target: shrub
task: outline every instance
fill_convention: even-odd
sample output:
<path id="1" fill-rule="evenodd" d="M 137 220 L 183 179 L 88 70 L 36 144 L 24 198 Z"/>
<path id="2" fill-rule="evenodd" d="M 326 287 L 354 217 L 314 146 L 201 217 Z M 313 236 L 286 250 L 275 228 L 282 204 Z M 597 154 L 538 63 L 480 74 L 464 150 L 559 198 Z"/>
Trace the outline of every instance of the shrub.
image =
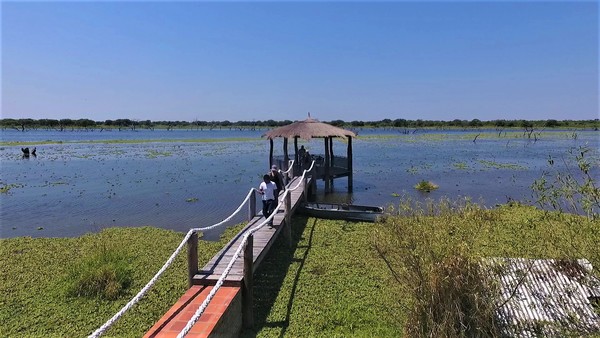
<path id="1" fill-rule="evenodd" d="M 591 219 L 598 218 L 600 210 L 600 189 L 597 185 L 595 174 L 597 176 L 599 170 L 598 165 L 599 161 L 597 152 L 594 152 L 592 148 L 587 147 L 571 148 L 568 153 L 569 158 L 561 160 L 563 166 L 559 169 L 559 164 L 550 156 L 548 160 L 549 170 L 544 172 L 541 178 L 535 181 L 531 187 L 536 198 L 536 202 L 541 208 L 552 209 L 563 212 L 578 213 L 586 214 Z"/>
<path id="2" fill-rule="evenodd" d="M 445 199 L 436 204 L 430 200 L 424 205 L 407 200 L 403 200 L 398 211 L 399 216 L 389 217 L 375 235 L 374 245 L 379 254 L 388 264 L 400 287 L 408 297 L 407 306 L 408 315 L 404 327 L 405 333 L 411 337 L 493 337 L 498 335 L 493 314 L 494 310 L 493 286 L 487 284 L 480 267 L 478 258 L 471 250 L 482 220 L 493 218 L 488 211 L 468 202 L 463 205 L 454 205 Z M 456 221 L 463 221 L 466 217 L 471 225 L 464 227 Z"/>
<path id="3" fill-rule="evenodd" d="M 72 267 L 68 275 L 68 294 L 74 296 L 97 297 L 110 300 L 116 299 L 125 292 L 132 282 L 132 270 L 125 255 L 114 249 L 102 247 L 99 251 L 84 257 Z"/>

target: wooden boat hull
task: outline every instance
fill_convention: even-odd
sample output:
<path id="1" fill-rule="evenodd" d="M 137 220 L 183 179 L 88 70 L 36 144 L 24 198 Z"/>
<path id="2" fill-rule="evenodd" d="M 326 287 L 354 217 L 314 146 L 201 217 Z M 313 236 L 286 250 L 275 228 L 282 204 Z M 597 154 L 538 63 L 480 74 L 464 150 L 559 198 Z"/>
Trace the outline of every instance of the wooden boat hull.
<path id="1" fill-rule="evenodd" d="M 376 222 L 379 217 L 383 216 L 383 208 L 376 206 L 368 206 L 344 204 L 324 203 L 304 203 L 299 206 L 298 212 L 307 215 L 319 218 L 355 221 Z"/>

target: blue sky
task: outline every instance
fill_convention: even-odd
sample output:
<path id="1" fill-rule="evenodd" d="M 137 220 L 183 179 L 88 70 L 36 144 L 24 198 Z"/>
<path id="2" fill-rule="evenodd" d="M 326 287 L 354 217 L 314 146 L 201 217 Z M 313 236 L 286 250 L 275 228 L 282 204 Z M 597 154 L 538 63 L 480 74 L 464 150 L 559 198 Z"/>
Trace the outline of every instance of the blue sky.
<path id="1" fill-rule="evenodd" d="M 145 120 L 303 120 L 307 113 L 320 120 L 372 121 L 391 118 L 438 120 L 470 119 L 595 119 L 599 115 L 598 2 L 190 2 L 2 2 L 2 118 L 87 118 L 98 120 L 125 118 Z"/>

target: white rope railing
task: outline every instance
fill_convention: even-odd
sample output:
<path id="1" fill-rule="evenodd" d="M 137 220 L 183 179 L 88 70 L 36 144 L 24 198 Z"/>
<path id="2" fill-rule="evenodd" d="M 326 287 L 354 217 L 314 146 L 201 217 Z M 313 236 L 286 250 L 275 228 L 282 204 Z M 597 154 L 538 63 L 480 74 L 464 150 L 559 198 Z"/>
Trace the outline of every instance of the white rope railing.
<path id="1" fill-rule="evenodd" d="M 208 227 L 200 228 L 193 228 L 189 230 L 184 238 L 176 249 L 159 271 L 154 276 L 124 307 L 98 329 L 88 336 L 88 338 L 95 338 L 99 337 L 109 328 L 127 311 L 140 300 L 155 283 L 164 272 L 172 263 L 183 248 L 186 243 L 194 232 L 209 230 L 217 227 L 231 220 L 242 208 L 248 201 L 252 195 L 252 191 L 257 190 L 252 187 L 244 200 L 236 210 L 227 218 L 220 222 Z"/>
<path id="2" fill-rule="evenodd" d="M 293 169 L 294 163 L 295 160 L 291 160 L 289 164 L 288 170 L 284 171 L 279 170 L 280 173 L 283 174 L 289 174 L 289 172 Z"/>
<path id="3" fill-rule="evenodd" d="M 257 226 L 249 230 L 242 238 L 242 240 L 230 261 L 210 292 L 183 329 L 177 336 L 177 338 L 181 338 L 185 337 L 206 309 L 208 305 L 218 290 L 222 285 L 226 277 L 229 273 L 238 257 L 240 256 L 241 252 L 247 243 L 249 236 L 253 235 L 253 233 L 257 231 L 273 219 L 282 205 L 285 199 L 287 194 L 291 194 L 291 191 L 296 190 L 301 184 L 305 183 L 305 177 L 307 172 L 311 171 L 316 161 L 313 161 L 309 169 L 303 171 L 301 178 L 296 186 L 288 189 L 284 192 L 283 197 L 275 209 L 273 213 Z"/>
<path id="4" fill-rule="evenodd" d="M 222 221 L 207 227 L 199 228 L 193 228 L 189 230 L 180 244 L 161 268 L 147 284 L 122 308 L 111 318 L 95 331 L 87 337 L 90 338 L 95 338 L 99 337 L 107 330 L 124 314 L 139 301 L 156 282 L 159 278 L 173 262 L 193 233 L 213 229 L 229 221 L 240 212 L 242 208 L 248 201 L 252 195 L 252 191 L 258 191 L 254 188 L 251 188 L 243 202 L 240 205 L 231 215 Z M 195 314 L 178 337 L 182 337 L 186 335 L 204 311 L 208 304 L 222 284 L 224 279 L 229 273 L 235 261 L 239 256 L 243 247 L 246 245 L 248 237 L 257 231 L 274 218 L 276 212 L 274 212 L 256 227 L 250 230 L 245 234 L 241 243 L 227 267 L 205 300 L 199 308 Z M 282 202 L 287 194 L 296 189 L 304 182 L 306 173 L 313 169 L 315 161 L 313 161 L 311 167 L 304 171 L 299 183 L 293 188 L 289 188 L 284 192 Z M 280 201 L 275 210 L 278 211 L 282 205 Z M 293 167 L 293 160 L 289 170 Z"/>

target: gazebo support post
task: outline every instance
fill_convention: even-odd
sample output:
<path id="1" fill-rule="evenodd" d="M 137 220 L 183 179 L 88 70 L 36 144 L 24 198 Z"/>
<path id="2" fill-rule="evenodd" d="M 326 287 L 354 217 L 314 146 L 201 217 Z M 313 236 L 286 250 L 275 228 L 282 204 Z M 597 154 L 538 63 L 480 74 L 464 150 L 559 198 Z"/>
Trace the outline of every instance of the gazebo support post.
<path id="1" fill-rule="evenodd" d="M 330 160 L 329 141 L 329 137 L 325 137 L 324 140 L 325 154 L 324 173 L 325 189 L 325 193 L 331 192 L 330 191 Z"/>
<path id="2" fill-rule="evenodd" d="M 329 137 L 329 142 L 330 160 L 330 164 L 331 168 L 330 173 L 330 189 L 333 190 L 334 183 L 333 182 L 334 166 L 334 162 L 333 143 L 333 137 Z"/>
<path id="3" fill-rule="evenodd" d="M 329 147 L 331 162 L 331 167 L 335 166 L 334 165 L 333 163 L 334 161 L 333 144 L 333 137 L 330 137 L 329 140 Z"/>
<path id="4" fill-rule="evenodd" d="M 270 169 L 273 163 L 273 139 L 269 139 L 270 145 L 269 160 L 269 164 L 268 168 Z"/>
<path id="5" fill-rule="evenodd" d="M 289 158 L 288 149 L 288 139 L 286 136 L 283 141 L 284 160 L 284 163 L 282 167 L 280 169 L 284 170 L 284 171 L 288 169 Z"/>
<path id="6" fill-rule="evenodd" d="M 294 165 L 295 169 L 293 170 L 294 172 L 294 177 L 299 175 L 296 169 L 296 168 L 300 168 L 300 163 L 298 155 L 298 136 L 294 136 L 294 159 Z"/>
<path id="7" fill-rule="evenodd" d="M 348 164 L 347 162 L 348 178 L 348 191 L 350 194 L 353 190 L 353 170 L 352 155 L 353 157 L 352 150 L 352 138 L 350 135 L 348 138 L 347 154 L 347 158 Z"/>

